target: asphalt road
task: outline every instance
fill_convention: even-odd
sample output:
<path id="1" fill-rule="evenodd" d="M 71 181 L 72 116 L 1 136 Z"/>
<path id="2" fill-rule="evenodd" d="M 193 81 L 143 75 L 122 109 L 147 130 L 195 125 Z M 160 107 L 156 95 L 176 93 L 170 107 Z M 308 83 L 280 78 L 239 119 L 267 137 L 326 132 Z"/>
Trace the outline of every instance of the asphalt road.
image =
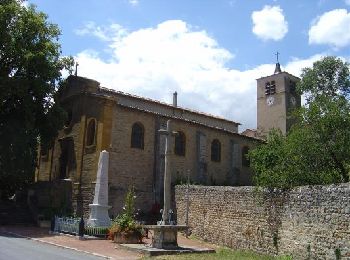
<path id="1" fill-rule="evenodd" d="M 87 254 L 73 250 L 57 247 L 56 246 L 39 242 L 2 233 L 0 233 L 0 260 L 76 260 L 80 259 L 89 260 L 100 260 L 105 258 L 100 257 Z"/>

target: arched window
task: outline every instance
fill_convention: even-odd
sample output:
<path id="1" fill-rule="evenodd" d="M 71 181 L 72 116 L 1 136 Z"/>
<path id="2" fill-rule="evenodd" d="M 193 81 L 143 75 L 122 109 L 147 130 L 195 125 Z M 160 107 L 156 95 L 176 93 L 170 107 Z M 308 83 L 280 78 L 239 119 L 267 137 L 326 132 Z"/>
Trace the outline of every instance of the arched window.
<path id="1" fill-rule="evenodd" d="M 67 117 L 65 123 L 65 127 L 69 127 L 70 123 L 71 125 L 72 117 L 72 111 L 73 110 L 69 109 L 67 111 Z"/>
<path id="2" fill-rule="evenodd" d="M 86 142 L 86 146 L 91 146 L 95 144 L 96 128 L 96 120 L 94 119 L 90 119 L 88 123 L 87 129 Z"/>
<path id="3" fill-rule="evenodd" d="M 221 160 L 221 144 L 219 140 L 215 139 L 212 141 L 211 148 L 211 161 L 218 162 L 222 161 Z"/>
<path id="4" fill-rule="evenodd" d="M 248 146 L 244 146 L 242 149 L 242 165 L 246 167 L 249 167 L 250 165 L 250 161 L 248 155 L 249 151 L 249 147 Z"/>
<path id="5" fill-rule="evenodd" d="M 175 137 L 175 154 L 181 156 L 185 156 L 186 138 L 184 133 L 180 131 L 179 131 L 177 135 Z"/>
<path id="6" fill-rule="evenodd" d="M 134 123 L 132 127 L 131 140 L 131 147 L 134 148 L 144 149 L 144 128 L 142 124 L 140 123 Z"/>

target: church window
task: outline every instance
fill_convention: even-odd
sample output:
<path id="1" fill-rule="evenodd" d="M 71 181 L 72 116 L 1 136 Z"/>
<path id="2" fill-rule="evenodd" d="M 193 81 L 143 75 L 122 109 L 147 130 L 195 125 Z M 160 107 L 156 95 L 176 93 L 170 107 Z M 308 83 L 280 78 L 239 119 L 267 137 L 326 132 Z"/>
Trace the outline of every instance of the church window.
<path id="1" fill-rule="evenodd" d="M 272 82 L 266 82 L 265 87 L 265 95 L 272 95 L 276 93 L 276 86 L 275 81 L 270 81 Z"/>
<path id="2" fill-rule="evenodd" d="M 48 148 L 47 147 L 43 147 L 42 145 L 41 149 L 40 153 L 41 151 L 41 156 L 43 156 L 43 157 L 48 155 Z"/>
<path id="3" fill-rule="evenodd" d="M 67 117 L 65 123 L 65 127 L 67 127 L 71 124 L 72 118 L 72 111 L 70 108 L 67 112 Z"/>
<path id="4" fill-rule="evenodd" d="M 87 130 L 86 141 L 86 146 L 90 146 L 94 145 L 96 140 L 95 141 L 96 131 L 96 120 L 94 119 L 90 119 L 88 122 Z"/>
<path id="5" fill-rule="evenodd" d="M 219 140 L 215 139 L 212 141 L 211 148 L 211 161 L 218 162 L 222 161 L 221 160 L 221 144 Z"/>
<path id="6" fill-rule="evenodd" d="M 179 131 L 177 135 L 175 137 L 175 154 L 181 156 L 185 156 L 185 152 L 186 140 L 185 134 L 183 132 Z"/>
<path id="7" fill-rule="evenodd" d="M 296 91 L 296 83 L 294 81 L 290 81 L 290 91 L 291 93 L 295 93 Z"/>
<path id="8" fill-rule="evenodd" d="M 249 147 L 248 146 L 244 146 L 242 149 L 242 165 L 246 167 L 249 167 L 250 165 L 250 160 L 248 156 L 249 151 Z"/>
<path id="9" fill-rule="evenodd" d="M 144 128 L 142 124 L 140 123 L 134 123 L 132 127 L 131 140 L 131 147 L 134 148 L 144 149 Z"/>

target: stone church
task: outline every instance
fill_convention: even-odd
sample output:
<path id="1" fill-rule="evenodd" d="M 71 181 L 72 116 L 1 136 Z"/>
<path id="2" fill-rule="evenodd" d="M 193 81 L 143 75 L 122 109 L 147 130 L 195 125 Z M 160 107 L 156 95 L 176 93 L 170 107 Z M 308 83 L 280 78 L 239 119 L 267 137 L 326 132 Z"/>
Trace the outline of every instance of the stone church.
<path id="1" fill-rule="evenodd" d="M 88 205 L 92 202 L 96 177 L 97 167 L 100 151 L 105 150 L 109 152 L 109 196 L 110 214 L 115 215 L 121 211 L 128 186 L 133 185 L 137 194 L 136 206 L 146 213 L 162 203 L 164 166 L 165 137 L 159 134 L 159 130 L 165 128 L 167 119 L 172 119 L 174 128 L 178 133 L 175 138 L 172 162 L 172 184 L 185 183 L 189 177 L 191 183 L 207 185 L 251 185 L 253 174 L 249 166 L 249 161 L 246 156 L 249 150 L 255 147 L 261 140 L 256 133 L 265 133 L 271 128 L 280 128 L 284 134 L 290 126 L 288 113 L 293 107 L 300 106 L 300 97 L 295 92 L 295 83 L 299 79 L 281 70 L 277 62 L 274 75 L 257 79 L 257 88 L 258 130 L 248 130 L 241 134 L 238 133 L 239 123 L 177 106 L 177 93 L 173 97 L 173 105 L 101 87 L 98 81 L 76 76 L 69 76 L 65 86 L 60 93 L 60 101 L 68 114 L 68 120 L 49 150 L 39 152 L 38 167 L 35 176 L 36 182 L 64 180 L 71 185 L 73 210 L 78 215 L 88 211 Z"/>

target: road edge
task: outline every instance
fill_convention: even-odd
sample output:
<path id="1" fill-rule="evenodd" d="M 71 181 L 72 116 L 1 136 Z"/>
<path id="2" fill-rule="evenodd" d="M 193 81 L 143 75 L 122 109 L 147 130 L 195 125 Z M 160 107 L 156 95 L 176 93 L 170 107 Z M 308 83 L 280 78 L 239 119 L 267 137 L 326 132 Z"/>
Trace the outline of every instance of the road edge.
<path id="1" fill-rule="evenodd" d="M 100 254 L 83 250 L 71 247 L 65 246 L 55 243 L 39 239 L 26 236 L 21 235 L 14 232 L 8 231 L 3 231 L 1 232 L 5 233 L 19 237 L 38 242 L 52 245 L 58 247 L 66 249 L 72 250 L 83 253 L 88 254 L 107 259 L 113 259 L 113 257 L 107 256 Z"/>

